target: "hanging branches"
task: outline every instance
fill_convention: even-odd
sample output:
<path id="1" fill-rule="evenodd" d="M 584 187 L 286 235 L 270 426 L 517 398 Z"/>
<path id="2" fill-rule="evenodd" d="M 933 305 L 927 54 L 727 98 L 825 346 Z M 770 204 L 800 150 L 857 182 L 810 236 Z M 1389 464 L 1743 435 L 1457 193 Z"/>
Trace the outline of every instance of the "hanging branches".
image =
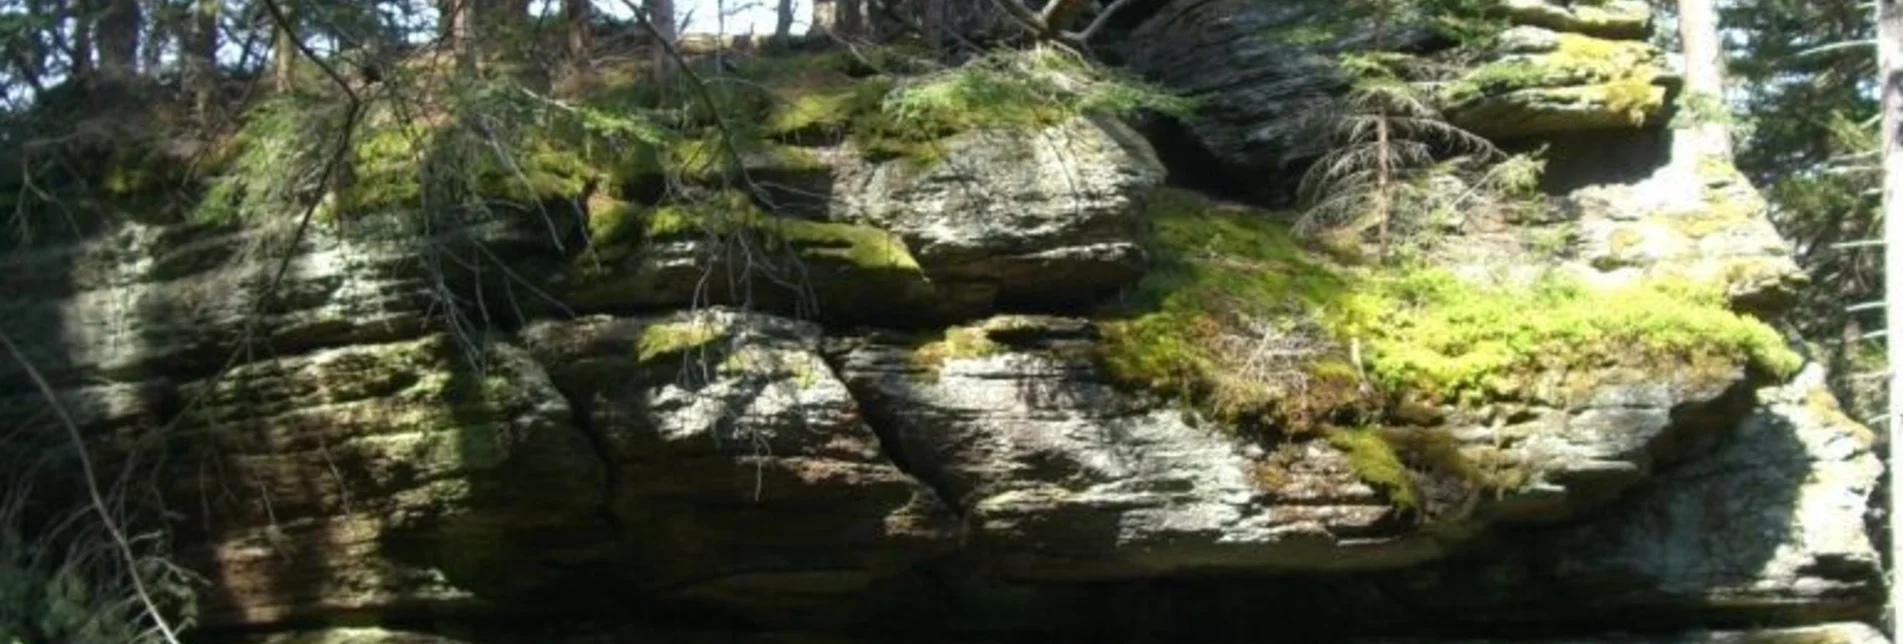
<path id="1" fill-rule="evenodd" d="M 1022 0 L 992 0 L 993 4 L 1005 12 L 1016 24 L 1030 32 L 1041 42 L 1054 42 L 1080 52 L 1088 52 L 1089 42 L 1100 34 L 1118 12 L 1136 4 L 1136 0 L 1113 0 L 1106 4 L 1098 0 L 1051 0 L 1040 10 L 1034 10 Z M 1095 16 L 1081 29 L 1073 30 L 1068 27 L 1089 9 L 1095 9 Z"/>

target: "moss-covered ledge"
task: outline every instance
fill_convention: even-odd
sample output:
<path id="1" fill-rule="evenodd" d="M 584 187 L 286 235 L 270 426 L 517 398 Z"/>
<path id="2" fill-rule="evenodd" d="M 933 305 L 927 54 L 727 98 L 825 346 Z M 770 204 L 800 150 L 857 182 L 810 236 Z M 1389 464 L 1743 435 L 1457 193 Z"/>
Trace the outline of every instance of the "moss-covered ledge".
<path id="1" fill-rule="evenodd" d="M 1386 489 L 1397 507 L 1414 507 L 1436 480 L 1452 480 L 1498 498 L 1541 481 L 1541 466 L 1496 445 L 1472 444 L 1479 434 L 1456 441 L 1448 433 L 1452 419 L 1525 417 L 1592 404 L 1620 387 L 1664 387 L 1658 395 L 1701 406 L 1749 377 L 1774 381 L 1795 372 L 1801 360 L 1768 325 L 1730 310 L 1721 284 L 1655 280 L 1599 289 L 1557 272 L 1524 286 L 1475 283 L 1426 265 L 1343 267 L 1299 243 L 1273 213 L 1216 203 L 1186 192 L 1166 191 L 1152 203 L 1156 268 L 1120 300 L 1099 313 L 1098 360 L 1109 376 L 1130 390 L 1174 401 L 1238 437 L 1267 444 L 1322 439 L 1348 454 L 1370 484 Z M 1414 473 L 1406 484 L 1393 471 L 1396 460 Z M 1558 432 L 1552 425 L 1526 431 Z"/>
<path id="2" fill-rule="evenodd" d="M 1643 41 L 1610 39 L 1524 26 L 1509 30 L 1500 37 L 1498 57 L 1439 87 L 1439 95 L 1453 123 L 1493 138 L 1566 132 L 1633 128 L 1662 122 L 1670 78 L 1666 74 L 1658 48 Z"/>

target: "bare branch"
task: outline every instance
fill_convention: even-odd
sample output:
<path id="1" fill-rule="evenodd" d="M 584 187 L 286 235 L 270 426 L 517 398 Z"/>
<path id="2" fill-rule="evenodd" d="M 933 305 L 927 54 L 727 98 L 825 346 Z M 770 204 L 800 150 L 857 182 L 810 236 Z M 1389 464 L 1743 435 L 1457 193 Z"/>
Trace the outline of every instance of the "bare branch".
<path id="1" fill-rule="evenodd" d="M 1079 32 L 1073 32 L 1075 39 L 1086 42 L 1097 36 L 1115 14 L 1121 10 L 1135 4 L 1137 0 L 1115 0 L 1101 11 L 1086 28 Z"/>
<path id="2" fill-rule="evenodd" d="M 79 460 L 91 507 L 112 539 L 130 578 L 136 595 L 146 613 L 167 643 L 179 644 L 176 632 L 166 620 L 149 593 L 139 570 L 139 560 L 120 525 L 114 518 L 99 488 L 97 474 L 83 436 L 48 381 L 4 332 L 0 330 L 0 345 L 17 361 L 51 407 L 63 426 Z"/>

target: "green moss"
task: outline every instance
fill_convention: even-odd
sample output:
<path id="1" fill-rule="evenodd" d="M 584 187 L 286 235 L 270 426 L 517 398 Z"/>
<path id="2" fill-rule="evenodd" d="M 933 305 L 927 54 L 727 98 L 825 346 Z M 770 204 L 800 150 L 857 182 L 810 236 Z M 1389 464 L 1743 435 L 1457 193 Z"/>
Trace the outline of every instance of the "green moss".
<path id="1" fill-rule="evenodd" d="M 948 359 L 973 358 L 994 355 L 1004 352 L 1005 347 L 990 338 L 986 329 L 981 326 L 948 327 L 940 339 L 923 344 L 914 350 L 913 357 L 914 363 L 932 372 L 936 372 Z"/>
<path id="2" fill-rule="evenodd" d="M 1350 280 L 1300 249 L 1287 226 L 1263 213 L 1218 205 L 1186 192 L 1165 189 L 1152 198 L 1148 214 L 1154 229 L 1152 248 L 1155 263 L 1150 273 L 1116 305 L 1104 313 L 1101 359 L 1110 376 L 1122 382 L 1195 404 L 1226 422 L 1252 422 L 1292 412 L 1282 406 L 1284 391 L 1257 379 L 1242 377 L 1244 357 L 1224 345 L 1223 336 L 1243 331 L 1252 322 L 1282 320 L 1298 314 L 1320 317 L 1325 326 L 1357 313 L 1346 298 Z M 1352 379 L 1342 379 L 1340 368 L 1312 373 L 1318 384 L 1305 399 L 1324 407 L 1334 402 L 1328 392 L 1354 388 Z"/>
<path id="3" fill-rule="evenodd" d="M 1649 97 L 1655 71 L 1659 64 L 1659 54 L 1656 48 L 1644 42 L 1602 39 L 1578 34 L 1561 33 L 1555 50 L 1546 53 L 1514 55 L 1478 67 L 1447 87 L 1442 95 L 1451 102 L 1459 102 L 1483 96 L 1495 96 L 1521 90 L 1573 86 L 1603 86 L 1609 98 L 1625 99 L 1617 103 L 1624 109 Z"/>
<path id="4" fill-rule="evenodd" d="M 790 379 L 799 390 L 806 390 L 818 385 L 827 377 L 826 366 L 816 357 L 807 353 L 769 349 L 758 346 L 745 346 L 726 356 L 718 365 L 719 374 L 734 376 L 764 376 Z"/>
<path id="5" fill-rule="evenodd" d="M 1655 85 L 1655 73 L 1642 69 L 1599 85 L 1602 103 L 1614 113 L 1622 116 L 1631 124 L 1635 126 L 1643 124 L 1647 118 L 1663 106 L 1664 89 Z"/>
<path id="6" fill-rule="evenodd" d="M 724 325 L 702 320 L 658 323 L 643 328 L 636 349 L 636 360 L 643 364 L 650 364 L 665 359 L 677 357 L 688 352 L 706 348 L 725 339 L 728 330 Z"/>
<path id="7" fill-rule="evenodd" d="M 649 239 L 672 239 L 704 234 L 727 235 L 750 233 L 761 235 L 771 242 L 787 245 L 802 258 L 842 263 L 858 270 L 919 273 L 921 269 L 901 239 L 886 231 L 868 226 L 773 217 L 763 213 L 742 195 L 728 194 L 722 198 L 693 204 L 663 206 L 648 213 L 646 234 Z"/>
<path id="8" fill-rule="evenodd" d="M 1636 249 L 1644 243 L 1645 235 L 1637 229 L 1632 227 L 1620 227 L 1612 232 L 1608 239 L 1609 248 L 1614 253 L 1622 256 Z"/>
<path id="9" fill-rule="evenodd" d="M 1378 431 L 1370 429 L 1339 429 L 1329 431 L 1326 435 L 1329 444 L 1342 451 L 1349 459 L 1351 466 L 1358 477 L 1385 493 L 1390 503 L 1397 509 L 1412 510 L 1420 506 L 1412 475 L 1393 446 Z"/>
<path id="10" fill-rule="evenodd" d="M 1771 327 L 1728 310 L 1722 293 L 1715 288 L 1665 282 L 1644 283 L 1613 290 L 1590 289 L 1570 278 L 1554 276 L 1526 288 L 1485 288 L 1466 283 L 1440 270 L 1422 269 L 1382 278 L 1364 292 L 1382 312 L 1370 326 L 1350 331 L 1368 339 L 1368 371 L 1386 387 L 1469 401 L 1514 395 L 1527 374 L 1546 369 L 1576 370 L 1628 366 L 1669 371 L 1692 361 L 1750 364 L 1770 374 L 1788 376 L 1802 362 Z"/>
<path id="11" fill-rule="evenodd" d="M 822 170 L 827 167 L 811 150 L 747 136 L 735 136 L 731 142 L 733 151 L 738 153 L 740 165 L 750 171 L 799 171 Z M 731 168 L 728 142 L 721 139 L 721 134 L 714 133 L 701 138 L 683 141 L 668 149 L 668 165 L 687 180 L 708 181 L 720 177 Z"/>
<path id="12" fill-rule="evenodd" d="M 959 133 L 980 128 L 1037 129 L 1090 113 L 1124 114 L 1141 108 L 1185 114 L 1189 104 L 1154 88 L 1052 50 L 1001 53 L 983 57 L 956 68 L 902 78 L 875 76 L 868 78 L 806 75 L 775 82 L 773 106 L 763 119 L 766 135 L 784 140 L 830 136 L 849 139 L 860 153 L 874 159 L 900 158 L 926 164 L 938 160 L 944 140 Z"/>
<path id="13" fill-rule="evenodd" d="M 1100 359 L 1109 374 L 1120 382 L 1192 404 L 1227 424 L 1300 430 L 1301 425 L 1379 409 L 1391 393 L 1408 393 L 1424 399 L 1478 402 L 1523 395 L 1533 375 L 1552 370 L 1583 373 L 1628 367 L 1669 373 L 1690 362 L 1718 368 L 1749 364 L 1769 374 L 1789 375 L 1800 361 L 1771 327 L 1730 311 L 1719 287 L 1655 281 L 1618 289 L 1595 289 L 1563 276 L 1549 276 L 1528 287 L 1482 287 L 1435 268 L 1396 266 L 1350 268 L 1327 264 L 1295 244 L 1285 227 L 1268 214 L 1214 204 L 1187 193 L 1164 191 L 1151 203 L 1153 270 L 1101 317 Z M 1295 333 L 1287 321 L 1313 320 L 1312 354 L 1306 362 L 1280 368 L 1301 370 L 1302 395 L 1290 396 L 1287 374 L 1263 370 L 1245 354 L 1266 328 Z"/>

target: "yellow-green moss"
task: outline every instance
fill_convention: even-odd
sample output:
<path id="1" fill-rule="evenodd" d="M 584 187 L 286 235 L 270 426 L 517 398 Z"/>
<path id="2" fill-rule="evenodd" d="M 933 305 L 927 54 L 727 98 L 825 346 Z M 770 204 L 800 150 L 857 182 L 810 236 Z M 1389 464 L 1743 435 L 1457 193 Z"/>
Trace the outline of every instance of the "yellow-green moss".
<path id="1" fill-rule="evenodd" d="M 1598 86 L 1601 101 L 1611 111 L 1635 126 L 1643 124 L 1647 119 L 1663 107 L 1665 89 L 1655 84 L 1655 73 L 1648 68 L 1640 68 Z"/>
<path id="2" fill-rule="evenodd" d="M 643 328 L 636 349 L 636 360 L 641 363 L 650 363 L 707 347 L 724 339 L 729 331 L 724 325 L 704 320 L 691 320 L 687 321 L 658 323 Z"/>
<path id="3" fill-rule="evenodd" d="M 1636 249 L 1644 243 L 1645 239 L 1644 233 L 1633 227 L 1622 227 L 1613 231 L 1608 238 L 1608 247 L 1614 254 L 1623 255 Z"/>
<path id="4" fill-rule="evenodd" d="M 1397 509 L 1410 510 L 1417 508 L 1419 503 L 1412 476 L 1393 446 L 1378 431 L 1370 429 L 1340 429 L 1329 431 L 1326 435 L 1329 444 L 1340 450 L 1347 456 L 1356 475 L 1386 494 L 1390 503 Z"/>
<path id="5" fill-rule="evenodd" d="M 1772 328 L 1729 310 L 1719 285 L 1704 286 L 1658 280 L 1618 289 L 1597 289 L 1557 274 L 1529 286 L 1484 288 L 1436 268 L 1396 266 L 1348 268 L 1324 263 L 1298 245 L 1270 214 L 1214 204 L 1187 193 L 1166 191 L 1156 197 L 1149 214 L 1155 230 L 1153 270 L 1114 307 L 1102 313 L 1100 353 L 1105 368 L 1118 381 L 1192 403 L 1226 422 L 1290 420 L 1298 404 L 1313 412 L 1379 406 L 1383 392 L 1410 392 L 1426 400 L 1480 401 L 1524 395 L 1530 376 L 1549 370 L 1584 372 L 1619 367 L 1674 373 L 1684 364 L 1751 365 L 1769 374 L 1789 375 L 1800 361 Z M 1303 367 L 1306 387 L 1298 397 L 1262 377 L 1251 377 L 1233 339 L 1259 337 L 1261 325 L 1306 318 L 1316 322 L 1325 341 Z"/>
<path id="6" fill-rule="evenodd" d="M 986 329 L 981 326 L 947 328 L 940 339 L 923 344 L 914 350 L 913 362 L 929 371 L 935 372 L 949 359 L 982 357 L 1002 353 L 1006 347 L 991 340 Z"/>
<path id="7" fill-rule="evenodd" d="M 1654 73 L 1659 63 L 1659 50 L 1645 42 L 1603 39 L 1572 33 L 1560 33 L 1555 50 L 1549 52 L 1513 56 L 1480 66 L 1448 86 L 1444 94 L 1449 101 L 1458 102 L 1481 96 L 1498 95 L 1521 90 L 1570 86 L 1602 86 L 1608 103 L 1617 105 L 1622 113 L 1628 112 L 1634 105 L 1649 104 Z"/>
<path id="8" fill-rule="evenodd" d="M 1712 360 L 1750 365 L 1779 376 L 1791 374 L 1802 361 L 1768 325 L 1728 310 L 1722 292 L 1716 287 L 1658 281 L 1609 290 L 1592 289 L 1567 277 L 1552 276 L 1526 288 L 1482 288 L 1432 268 L 1385 277 L 1363 290 L 1383 313 L 1372 319 L 1372 325 L 1350 331 L 1367 339 L 1369 372 L 1388 388 L 1418 390 L 1432 395 L 1471 400 L 1513 394 L 1524 375 L 1543 369 L 1589 369 L 1628 365 L 1671 372 L 1687 362 Z"/>
<path id="9" fill-rule="evenodd" d="M 722 198 L 694 204 L 672 205 L 656 208 L 648 213 L 646 235 L 648 239 L 680 238 L 703 234 L 729 235 L 744 233 L 757 233 L 774 242 L 787 244 L 801 257 L 839 262 L 860 270 L 916 273 L 922 270 L 901 239 L 885 230 L 863 225 L 812 221 L 768 216 L 741 195 L 729 194 Z"/>
<path id="10" fill-rule="evenodd" d="M 700 138 L 678 142 L 668 150 L 668 164 L 684 178 L 703 181 L 719 177 L 731 167 L 729 141 L 721 138 L 726 135 L 716 133 Z M 740 166 L 750 170 L 795 171 L 825 169 L 825 165 L 812 150 L 745 136 L 731 138 L 732 150 L 738 152 Z"/>
<path id="11" fill-rule="evenodd" d="M 818 385 L 827 374 L 825 365 L 816 357 L 807 353 L 775 350 L 757 346 L 745 346 L 722 359 L 717 370 L 724 375 L 761 375 L 789 378 L 799 390 L 806 390 Z"/>
<path id="12" fill-rule="evenodd" d="M 1261 212 L 1219 205 L 1187 192 L 1166 189 L 1153 197 L 1148 212 L 1154 230 L 1152 271 L 1115 306 L 1104 313 L 1101 359 L 1112 378 L 1201 406 L 1224 421 L 1236 421 L 1276 411 L 1284 391 L 1239 375 L 1242 357 L 1220 345 L 1221 337 L 1254 321 L 1280 321 L 1297 314 L 1320 317 L 1324 325 L 1357 313 L 1348 297 L 1351 284 L 1342 274 L 1300 250 L 1286 225 Z M 1344 387 L 1353 390 L 1353 379 L 1341 377 L 1347 370 L 1337 368 L 1312 374 L 1323 386 L 1311 389 L 1318 393 Z"/>

